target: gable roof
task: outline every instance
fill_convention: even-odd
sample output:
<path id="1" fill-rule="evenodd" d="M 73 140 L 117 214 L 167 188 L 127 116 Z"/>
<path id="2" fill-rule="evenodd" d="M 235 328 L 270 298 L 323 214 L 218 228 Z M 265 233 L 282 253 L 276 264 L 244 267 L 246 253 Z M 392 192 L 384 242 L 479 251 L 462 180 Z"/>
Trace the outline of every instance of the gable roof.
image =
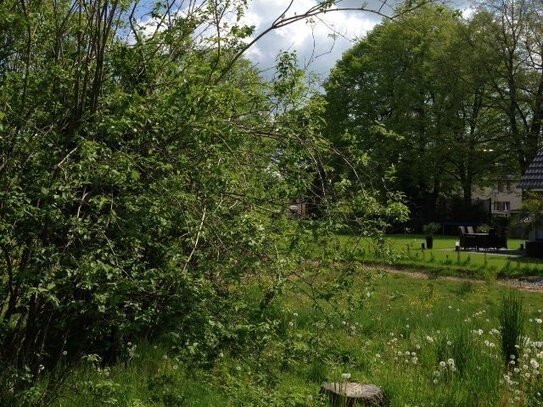
<path id="1" fill-rule="evenodd" d="M 518 187 L 524 189 L 530 190 L 531 189 L 543 189 L 543 149 L 541 149 L 531 163 L 525 173 L 522 177 Z"/>

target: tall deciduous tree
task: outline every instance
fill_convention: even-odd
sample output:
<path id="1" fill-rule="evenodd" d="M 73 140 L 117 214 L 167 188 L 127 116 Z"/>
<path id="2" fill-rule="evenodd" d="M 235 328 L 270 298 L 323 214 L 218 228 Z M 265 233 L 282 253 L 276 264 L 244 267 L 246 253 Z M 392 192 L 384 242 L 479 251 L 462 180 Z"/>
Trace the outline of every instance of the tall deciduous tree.
<path id="1" fill-rule="evenodd" d="M 471 29 L 458 13 L 443 7 L 425 7 L 403 16 L 398 21 L 386 22 L 376 28 L 346 54 L 333 71 L 326 85 L 328 107 L 329 137 L 343 147 L 357 150 L 362 157 L 371 157 L 375 164 L 375 173 L 383 178 L 392 166 L 396 173 L 396 187 L 406 194 L 416 212 L 432 218 L 439 197 L 444 194 L 451 196 L 461 190 L 466 205 L 470 205 L 472 186 L 493 168 L 493 162 L 501 153 L 499 146 L 502 126 L 496 110 L 489 101 L 492 88 L 480 74 L 481 66 L 472 49 L 468 46 Z"/>
<path id="2" fill-rule="evenodd" d="M 481 67 L 486 69 L 487 81 L 493 88 L 495 104 L 507 119 L 505 130 L 508 136 L 507 145 L 515 155 L 520 168 L 523 173 L 537 152 L 541 140 L 543 112 L 543 67 L 542 63 L 543 51 L 543 6 L 539 0 L 489 0 L 482 2 L 479 16 L 474 17 L 481 22 L 476 49 L 483 60 Z M 479 52 L 481 45 L 492 52 Z"/>

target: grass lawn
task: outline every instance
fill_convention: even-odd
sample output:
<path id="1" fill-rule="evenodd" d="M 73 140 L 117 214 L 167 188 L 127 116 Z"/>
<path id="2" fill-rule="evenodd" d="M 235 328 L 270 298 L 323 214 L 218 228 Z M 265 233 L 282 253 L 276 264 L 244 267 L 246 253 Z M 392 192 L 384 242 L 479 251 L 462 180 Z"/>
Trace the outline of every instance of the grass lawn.
<path id="1" fill-rule="evenodd" d="M 457 282 L 415 279 L 399 275 L 372 272 L 358 274 L 350 292 L 357 294 L 356 301 L 337 300 L 333 305 L 323 302 L 320 308 L 294 290 L 286 290 L 273 307 L 274 322 L 263 323 L 262 329 L 269 329 L 269 335 L 256 353 L 222 353 L 206 368 L 189 364 L 173 350 L 171 340 L 138 344 L 130 364 L 101 369 L 91 363 L 83 363 L 68 378 L 61 389 L 61 397 L 53 405 L 62 406 L 326 406 L 318 393 L 320 382 L 340 380 L 341 373 L 350 373 L 353 381 L 378 384 L 387 392 L 391 407 L 420 406 L 543 406 L 543 382 L 539 365 L 543 366 L 543 312 L 543 295 L 536 293 L 519 293 L 523 301 L 525 313 L 524 327 L 526 336 L 520 350 L 520 358 L 506 369 L 500 348 L 500 303 L 506 289 L 493 283 Z M 239 287 L 249 295 L 256 294 L 257 288 Z M 441 239 L 435 253 L 448 240 Z"/>
<path id="2" fill-rule="evenodd" d="M 524 241 L 512 239 L 508 240 L 508 251 L 495 252 L 475 251 L 455 251 L 455 244 L 459 237 L 435 235 L 433 249 L 421 250 L 421 244 L 426 241 L 424 235 L 387 235 L 381 247 L 369 238 L 360 238 L 341 234 L 338 238 L 341 245 L 352 250 L 357 259 L 372 262 L 386 262 L 400 266 L 421 266 L 448 274 L 455 274 L 460 273 L 484 278 L 501 277 L 511 277 L 525 275 L 543 275 L 543 261 L 539 259 L 532 259 L 512 254 L 511 251 L 517 250 Z"/>

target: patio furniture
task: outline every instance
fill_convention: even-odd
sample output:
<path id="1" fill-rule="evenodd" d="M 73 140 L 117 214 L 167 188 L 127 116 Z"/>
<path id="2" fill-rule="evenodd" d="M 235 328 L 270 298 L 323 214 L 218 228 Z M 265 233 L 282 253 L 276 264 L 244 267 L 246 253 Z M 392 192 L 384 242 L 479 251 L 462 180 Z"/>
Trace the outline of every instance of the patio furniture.
<path id="1" fill-rule="evenodd" d="M 496 233 L 495 229 L 490 229 L 489 233 L 481 232 L 474 232 L 473 227 L 469 226 L 466 228 L 462 227 L 459 227 L 460 241 L 460 249 L 466 250 L 471 249 L 479 250 L 480 249 L 486 249 L 484 250 L 493 249 L 498 250 L 502 248 L 507 248 L 507 240 L 504 235 Z"/>

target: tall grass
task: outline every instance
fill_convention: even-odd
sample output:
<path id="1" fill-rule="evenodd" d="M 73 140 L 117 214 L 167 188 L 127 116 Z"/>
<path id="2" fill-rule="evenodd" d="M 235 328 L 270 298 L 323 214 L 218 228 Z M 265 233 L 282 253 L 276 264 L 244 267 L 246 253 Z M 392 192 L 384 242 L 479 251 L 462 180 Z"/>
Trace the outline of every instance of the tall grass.
<path id="1" fill-rule="evenodd" d="M 510 291 L 502 297 L 499 316 L 500 324 L 501 348 L 503 357 L 506 364 L 511 363 L 511 360 L 518 360 L 521 343 L 523 336 L 525 317 L 522 299 L 517 292 Z"/>
<path id="2" fill-rule="evenodd" d="M 375 384 L 382 388 L 390 401 L 390 407 L 421 406 L 488 407 L 521 407 L 542 406 L 543 369 L 533 367 L 543 363 L 543 348 L 536 348 L 543 337 L 543 297 L 536 294 L 503 293 L 503 289 L 493 284 L 471 284 L 432 280 L 407 279 L 401 276 L 369 274 L 370 283 L 360 277 L 352 290 L 363 294 L 371 283 L 373 293 L 363 306 L 355 305 L 351 311 L 339 297 L 333 300 L 340 313 L 334 313 L 324 306 L 318 312 L 307 302 L 285 290 L 269 318 L 278 321 L 280 325 L 260 351 L 258 363 L 250 359 L 250 353 L 237 354 L 225 352 L 209 370 L 189 364 L 172 353 L 169 343 L 140 345 L 130 367 L 115 366 L 106 371 L 98 367 L 82 367 L 69 378 L 55 407 L 83 406 L 88 407 L 116 406 L 121 407 L 173 406 L 246 407 L 329 407 L 318 393 L 321 382 L 339 382 L 344 371 L 352 374 L 351 381 Z M 512 353 L 522 361 L 513 366 L 504 364 L 505 354 L 509 358 Z M 508 343 L 508 350 L 502 351 L 503 343 Z"/>

